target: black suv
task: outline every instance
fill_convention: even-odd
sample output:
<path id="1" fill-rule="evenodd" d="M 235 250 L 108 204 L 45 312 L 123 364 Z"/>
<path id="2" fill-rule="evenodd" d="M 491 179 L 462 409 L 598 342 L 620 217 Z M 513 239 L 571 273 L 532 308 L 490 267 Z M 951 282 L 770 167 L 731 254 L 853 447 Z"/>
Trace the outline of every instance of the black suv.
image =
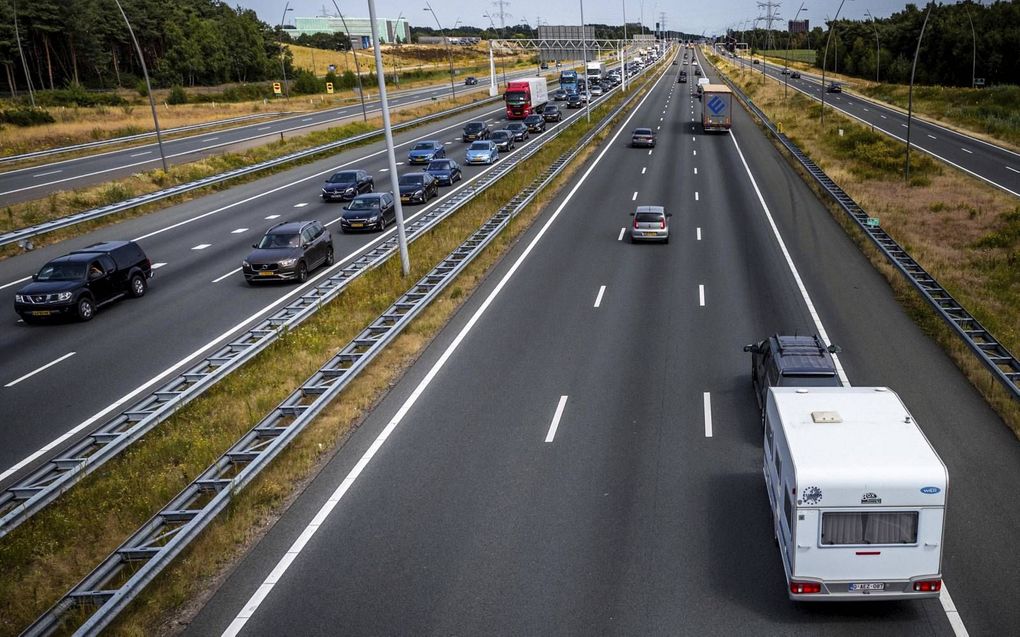
<path id="1" fill-rule="evenodd" d="M 483 122 L 470 122 L 463 128 L 462 141 L 465 142 L 488 139 L 490 135 L 491 131 L 487 125 Z"/>
<path id="2" fill-rule="evenodd" d="M 255 285 L 257 281 L 267 281 L 296 280 L 300 282 L 306 281 L 310 272 L 321 265 L 331 266 L 334 261 L 334 251 L 330 232 L 318 221 L 297 221 L 280 223 L 271 227 L 260 241 L 252 246 L 255 250 L 242 262 L 242 270 L 246 281 L 251 285 Z"/>
<path id="3" fill-rule="evenodd" d="M 52 316 L 73 316 L 82 321 L 88 321 L 93 317 L 97 308 L 128 295 L 138 298 L 144 295 L 147 289 L 147 279 L 152 277 L 151 261 L 134 241 L 109 241 L 92 245 L 57 258 L 45 264 L 39 272 L 32 277 L 33 281 L 22 288 L 15 294 L 15 310 L 27 324 L 40 318 Z"/>
<path id="4" fill-rule="evenodd" d="M 833 345 L 826 347 L 820 336 L 784 336 L 774 335 L 755 344 L 745 346 L 743 351 L 752 353 L 752 382 L 758 404 L 761 409 L 765 408 L 767 392 L 770 387 L 840 387 L 842 383 L 837 373 L 832 355 L 840 351 L 840 347 Z"/>

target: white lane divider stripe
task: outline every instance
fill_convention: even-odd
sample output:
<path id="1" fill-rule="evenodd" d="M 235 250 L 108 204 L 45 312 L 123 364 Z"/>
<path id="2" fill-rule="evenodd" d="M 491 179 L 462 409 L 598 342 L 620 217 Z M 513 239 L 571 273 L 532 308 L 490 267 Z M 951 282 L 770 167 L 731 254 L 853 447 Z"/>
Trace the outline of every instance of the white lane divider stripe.
<path id="1" fill-rule="evenodd" d="M 154 270 L 161 268 L 167 265 L 167 263 L 165 262 L 158 262 L 156 263 L 152 263 L 151 265 L 151 269 Z"/>
<path id="2" fill-rule="evenodd" d="M 5 389 L 11 387 L 67 359 L 74 355 L 77 352 L 70 352 L 40 367 L 35 370 L 24 375 L 4 385 Z"/>
<path id="3" fill-rule="evenodd" d="M 705 306 L 705 288 L 704 284 L 699 284 L 699 305 L 703 307 Z"/>
<path id="4" fill-rule="evenodd" d="M 231 230 L 231 234 L 239 234 L 247 231 L 249 229 L 247 228 L 239 228 L 232 231 Z"/>
<path id="5" fill-rule="evenodd" d="M 1018 170 L 1007 165 L 1006 168 L 1011 171 L 1016 173 L 1020 173 L 1020 170 Z"/>
<path id="6" fill-rule="evenodd" d="M 544 442 L 549 443 L 553 442 L 557 430 L 568 398 L 568 396 L 564 395 L 560 397 L 560 398 Z"/>
<path id="7" fill-rule="evenodd" d="M 51 171 L 37 174 L 33 175 L 33 178 L 37 178 L 55 174 L 62 172 L 62 170 L 53 170 L 55 171 Z"/>
<path id="8" fill-rule="evenodd" d="M 696 230 L 696 238 L 697 242 L 702 240 L 702 236 L 701 229 L 699 226 Z"/>
<path id="9" fill-rule="evenodd" d="M 196 251 L 203 250 L 211 246 L 213 244 L 199 244 L 199 245 L 192 247 L 191 250 Z"/>
<path id="10" fill-rule="evenodd" d="M 647 167 L 643 167 L 641 173 L 641 174 L 645 174 L 646 172 Z"/>
<path id="11" fill-rule="evenodd" d="M 713 433 L 712 426 L 711 399 L 710 392 L 704 392 L 703 395 L 704 414 L 705 432 L 705 437 L 712 437 Z"/>
<path id="12" fill-rule="evenodd" d="M 300 202 L 302 203 L 298 203 L 293 206 L 295 208 L 301 208 L 306 206 L 309 204 L 306 202 Z"/>
<path id="13" fill-rule="evenodd" d="M 961 150 L 969 154 L 973 154 L 973 151 L 966 149 L 968 148 L 962 148 L 961 146 Z"/>
<path id="14" fill-rule="evenodd" d="M 626 227 L 622 227 L 620 231 L 618 238 L 618 241 L 622 241 L 624 237 L 626 231 Z"/>
<path id="15" fill-rule="evenodd" d="M 146 155 L 151 154 L 152 151 L 143 151 L 145 152 L 141 152 L 129 155 L 130 158 L 133 158 Z"/>
<path id="16" fill-rule="evenodd" d="M 594 304 L 594 308 L 599 308 L 601 304 L 606 288 L 606 285 L 602 285 L 599 290 L 596 298 Z"/>
<path id="17" fill-rule="evenodd" d="M 697 167 L 694 167 L 694 174 L 696 175 L 698 174 L 698 170 Z"/>
<path id="18" fill-rule="evenodd" d="M 220 282 L 237 273 L 243 269 L 239 267 L 213 280 L 212 283 L 216 283 Z"/>
<path id="19" fill-rule="evenodd" d="M 276 214 L 272 214 L 265 217 L 266 220 L 272 220 L 280 217 L 280 215 Z"/>
<path id="20" fill-rule="evenodd" d="M 31 276 L 27 276 L 3 285 L 0 285 L 0 289 L 2 289 L 16 285 L 23 282 L 31 279 Z"/>
<path id="21" fill-rule="evenodd" d="M 699 201 L 699 192 L 697 191 L 695 191 L 695 200 L 698 201 Z"/>
<path id="22" fill-rule="evenodd" d="M 632 201 L 636 201 L 638 195 L 638 191 L 633 192 Z"/>

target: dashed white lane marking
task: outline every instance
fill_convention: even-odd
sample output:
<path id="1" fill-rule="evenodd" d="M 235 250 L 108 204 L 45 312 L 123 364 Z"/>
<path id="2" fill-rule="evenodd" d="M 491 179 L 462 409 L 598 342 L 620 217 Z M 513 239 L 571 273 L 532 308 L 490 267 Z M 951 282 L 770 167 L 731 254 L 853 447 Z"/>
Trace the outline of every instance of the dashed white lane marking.
<path id="1" fill-rule="evenodd" d="M 280 217 L 281 216 L 277 214 L 273 214 L 265 217 L 266 220 L 272 220 Z"/>
<path id="2" fill-rule="evenodd" d="M 267 130 L 271 128 L 270 126 L 264 126 L 259 128 L 258 128 L 255 130 L 260 131 Z"/>
<path id="3" fill-rule="evenodd" d="M 634 201 L 636 200 L 638 195 L 638 191 L 633 192 L 632 201 Z"/>
<path id="4" fill-rule="evenodd" d="M 863 110 L 867 112 L 870 112 L 870 109 L 866 108 L 868 107 L 863 107 Z"/>
<path id="5" fill-rule="evenodd" d="M 298 203 L 293 206 L 295 208 L 301 208 L 306 206 L 309 204 L 306 202 L 300 202 L 302 203 Z"/>
<path id="6" fill-rule="evenodd" d="M 703 307 L 705 304 L 705 287 L 703 284 L 699 284 L 699 305 Z"/>
<path id="7" fill-rule="evenodd" d="M 1007 165 L 1006 168 L 1011 171 L 1016 173 L 1020 173 L 1020 170 L 1018 170 Z"/>
<path id="8" fill-rule="evenodd" d="M 199 245 L 192 247 L 191 250 L 196 251 L 204 250 L 205 249 L 211 246 L 213 244 L 199 244 Z"/>
<path id="9" fill-rule="evenodd" d="M 696 240 L 701 242 L 702 238 L 701 228 L 697 227 L 696 230 Z"/>
<path id="10" fill-rule="evenodd" d="M 692 141 L 696 141 L 696 136 L 693 136 L 692 134 Z"/>
<path id="11" fill-rule="evenodd" d="M 901 124 L 901 127 L 906 128 L 908 127 L 907 124 Z"/>
<path id="12" fill-rule="evenodd" d="M 661 125 L 659 126 L 657 126 L 657 130 L 661 130 Z"/>
<path id="13" fill-rule="evenodd" d="M 62 172 L 62 170 L 53 170 L 55 171 L 51 171 L 37 174 L 33 175 L 33 178 L 37 178 L 55 174 Z"/>
<path id="14" fill-rule="evenodd" d="M 133 158 L 149 154 L 153 151 L 145 151 L 143 152 L 137 153 L 129 155 L 130 158 Z"/>
<path id="15" fill-rule="evenodd" d="M 5 389 L 11 387 L 51 367 L 72 356 L 76 353 L 72 351 L 34 370 L 4 385 Z"/>
<path id="16" fill-rule="evenodd" d="M 247 228 L 239 228 L 232 231 L 231 230 L 231 234 L 239 234 L 247 231 L 249 229 Z"/>
<path id="17" fill-rule="evenodd" d="M 593 308 L 599 308 L 601 304 L 606 288 L 606 285 L 602 285 L 599 290 L 596 297 Z"/>
<path id="18" fill-rule="evenodd" d="M 926 136 L 932 139 L 937 139 L 936 137 L 930 134 L 926 134 L 928 135 Z"/>
<path id="19" fill-rule="evenodd" d="M 641 174 L 645 174 L 646 172 L 646 168 L 648 167 L 643 167 L 641 173 Z"/>
<path id="20" fill-rule="evenodd" d="M 698 191 L 695 191 L 695 200 L 698 201 L 699 199 L 699 195 Z"/>
<path id="21" fill-rule="evenodd" d="M 387 172 L 390 170 L 387 168 L 383 168 L 378 171 L 380 172 Z"/>
<path id="22" fill-rule="evenodd" d="M 648 154 L 650 156 L 652 155 L 653 149 L 649 149 Z"/>
<path id="23" fill-rule="evenodd" d="M 696 175 L 698 174 L 698 170 L 696 166 L 694 169 L 694 174 Z"/>
<path id="24" fill-rule="evenodd" d="M 969 154 L 973 154 L 973 151 L 961 147 L 961 150 Z"/>
<path id="25" fill-rule="evenodd" d="M 883 119 L 887 119 L 888 118 L 884 115 L 879 114 L 881 115 L 879 116 Z"/>
<path id="26" fill-rule="evenodd" d="M 557 406 L 546 437 L 544 442 L 549 443 L 553 442 L 557 430 L 568 398 L 568 396 L 564 395 L 560 397 L 560 398 Z"/>
<path id="27" fill-rule="evenodd" d="M 694 150 L 692 151 L 694 156 L 696 156 L 697 152 L 698 151 Z"/>
<path id="28" fill-rule="evenodd" d="M 201 140 L 201 142 L 209 142 L 214 141 L 219 139 L 219 137 L 211 137 L 213 138 L 209 138 Z"/>
<path id="29" fill-rule="evenodd" d="M 167 265 L 167 263 L 165 262 L 156 262 L 158 263 L 154 263 L 150 266 L 152 270 L 155 270 L 163 267 Z"/>
<path id="30" fill-rule="evenodd" d="M 620 231 L 618 238 L 618 241 L 622 241 L 624 237 L 626 231 L 626 227 L 622 227 Z"/>
<path id="31" fill-rule="evenodd" d="M 712 425 L 711 402 L 710 392 L 704 392 L 703 395 L 704 415 L 705 429 L 705 437 L 712 437 Z"/>
<path id="32" fill-rule="evenodd" d="M 300 120 L 303 122 L 311 121 L 311 119 L 313 118 L 309 117 L 308 118 L 304 118 Z"/>

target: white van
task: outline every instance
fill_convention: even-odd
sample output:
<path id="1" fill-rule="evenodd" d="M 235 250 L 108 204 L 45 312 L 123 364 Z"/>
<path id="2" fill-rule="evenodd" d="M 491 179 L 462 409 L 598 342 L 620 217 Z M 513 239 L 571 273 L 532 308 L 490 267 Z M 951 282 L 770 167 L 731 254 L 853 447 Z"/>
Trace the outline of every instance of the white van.
<path id="1" fill-rule="evenodd" d="M 942 584 L 941 563 L 948 471 L 898 396 L 887 388 L 824 387 L 816 388 L 770 388 L 766 403 L 763 471 L 773 514 L 773 521 L 791 600 L 812 601 L 911 599 L 939 596 Z"/>

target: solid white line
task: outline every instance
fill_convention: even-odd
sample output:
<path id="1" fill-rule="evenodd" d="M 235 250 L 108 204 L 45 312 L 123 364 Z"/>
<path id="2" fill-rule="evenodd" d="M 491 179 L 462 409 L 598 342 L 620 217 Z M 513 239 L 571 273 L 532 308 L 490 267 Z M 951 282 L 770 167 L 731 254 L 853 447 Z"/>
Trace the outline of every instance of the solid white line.
<path id="1" fill-rule="evenodd" d="M 247 228 L 239 228 L 232 231 L 231 230 L 231 234 L 239 234 L 247 231 L 249 229 Z"/>
<path id="2" fill-rule="evenodd" d="M 53 170 L 55 171 L 51 171 L 37 174 L 31 176 L 34 178 L 42 177 L 62 172 L 62 170 Z"/>
<path id="3" fill-rule="evenodd" d="M 156 263 L 152 263 L 151 265 L 151 269 L 154 270 L 158 269 L 168 264 L 165 262 L 158 262 Z"/>
<path id="4" fill-rule="evenodd" d="M 309 204 L 306 202 L 302 202 L 300 203 L 296 204 L 292 207 L 296 208 L 299 208 L 307 206 Z"/>
<path id="5" fill-rule="evenodd" d="M 1011 171 L 1016 173 L 1020 173 L 1020 170 L 1018 170 L 1007 165 L 1006 168 Z"/>
<path id="6" fill-rule="evenodd" d="M 606 288 L 606 285 L 602 285 L 599 290 L 596 298 L 594 304 L 594 308 L 599 308 L 601 304 Z"/>
<path id="7" fill-rule="evenodd" d="M 622 227 L 620 231 L 618 238 L 618 241 L 622 241 L 624 237 L 626 231 L 626 227 Z"/>
<path id="8" fill-rule="evenodd" d="M 641 173 L 641 174 L 645 174 L 646 172 L 647 167 L 643 167 Z"/>
<path id="9" fill-rule="evenodd" d="M 633 192 L 632 201 L 634 201 L 636 200 L 638 195 L 638 191 Z"/>
<path id="10" fill-rule="evenodd" d="M 712 437 L 712 424 L 711 403 L 710 392 L 704 392 L 703 395 L 704 415 L 705 427 L 705 437 Z"/>
<path id="11" fill-rule="evenodd" d="M 23 282 L 31 279 L 31 276 L 28 276 L 21 278 L 6 284 L 0 285 L 0 289 L 2 289 L 16 285 Z"/>
<path id="12" fill-rule="evenodd" d="M 939 599 L 949 622 L 954 632 L 957 637 L 968 637 L 969 634 L 950 595 L 945 581 L 943 581 Z"/>
<path id="13" fill-rule="evenodd" d="M 272 220 L 280 217 L 280 215 L 276 214 L 272 214 L 265 217 L 266 220 Z"/>
<path id="14" fill-rule="evenodd" d="M 553 442 L 557 430 L 568 398 L 568 396 L 564 395 L 560 397 L 560 398 L 558 403 L 545 440 L 546 444 Z"/>
<path id="15" fill-rule="evenodd" d="M 705 287 L 703 284 L 699 284 L 699 305 L 703 307 L 705 304 Z"/>
<path id="16" fill-rule="evenodd" d="M 696 230 L 697 230 L 697 238 L 696 240 L 700 241 L 702 240 L 702 236 L 701 229 L 699 226 Z"/>
<path id="17" fill-rule="evenodd" d="M 199 250 L 203 250 L 211 246 L 213 244 L 200 244 L 198 245 L 193 247 L 190 249 L 196 251 Z"/>
<path id="18" fill-rule="evenodd" d="M 243 268 L 239 267 L 213 280 L 212 283 L 217 283 L 241 271 Z"/>
<path id="19" fill-rule="evenodd" d="M 152 153 L 152 151 L 146 151 L 142 152 L 129 155 L 130 158 L 132 158 L 146 155 Z"/>
<path id="20" fill-rule="evenodd" d="M 634 108 L 596 158 L 578 180 L 568 194 L 499 282 L 486 298 L 454 339 L 343 481 L 323 505 L 302 534 L 245 604 L 223 633 L 223 637 L 234 637 L 240 632 L 299 553 L 351 487 L 378 451 L 445 365 L 467 335 L 514 275 L 606 154 L 614 145 L 619 136 L 628 125 L 652 91 L 648 92 Z"/>
<path id="21" fill-rule="evenodd" d="M 25 380 L 74 355 L 75 355 L 75 352 L 70 352 L 40 367 L 35 370 L 24 375 L 4 385 L 7 388 L 11 387 Z"/>

